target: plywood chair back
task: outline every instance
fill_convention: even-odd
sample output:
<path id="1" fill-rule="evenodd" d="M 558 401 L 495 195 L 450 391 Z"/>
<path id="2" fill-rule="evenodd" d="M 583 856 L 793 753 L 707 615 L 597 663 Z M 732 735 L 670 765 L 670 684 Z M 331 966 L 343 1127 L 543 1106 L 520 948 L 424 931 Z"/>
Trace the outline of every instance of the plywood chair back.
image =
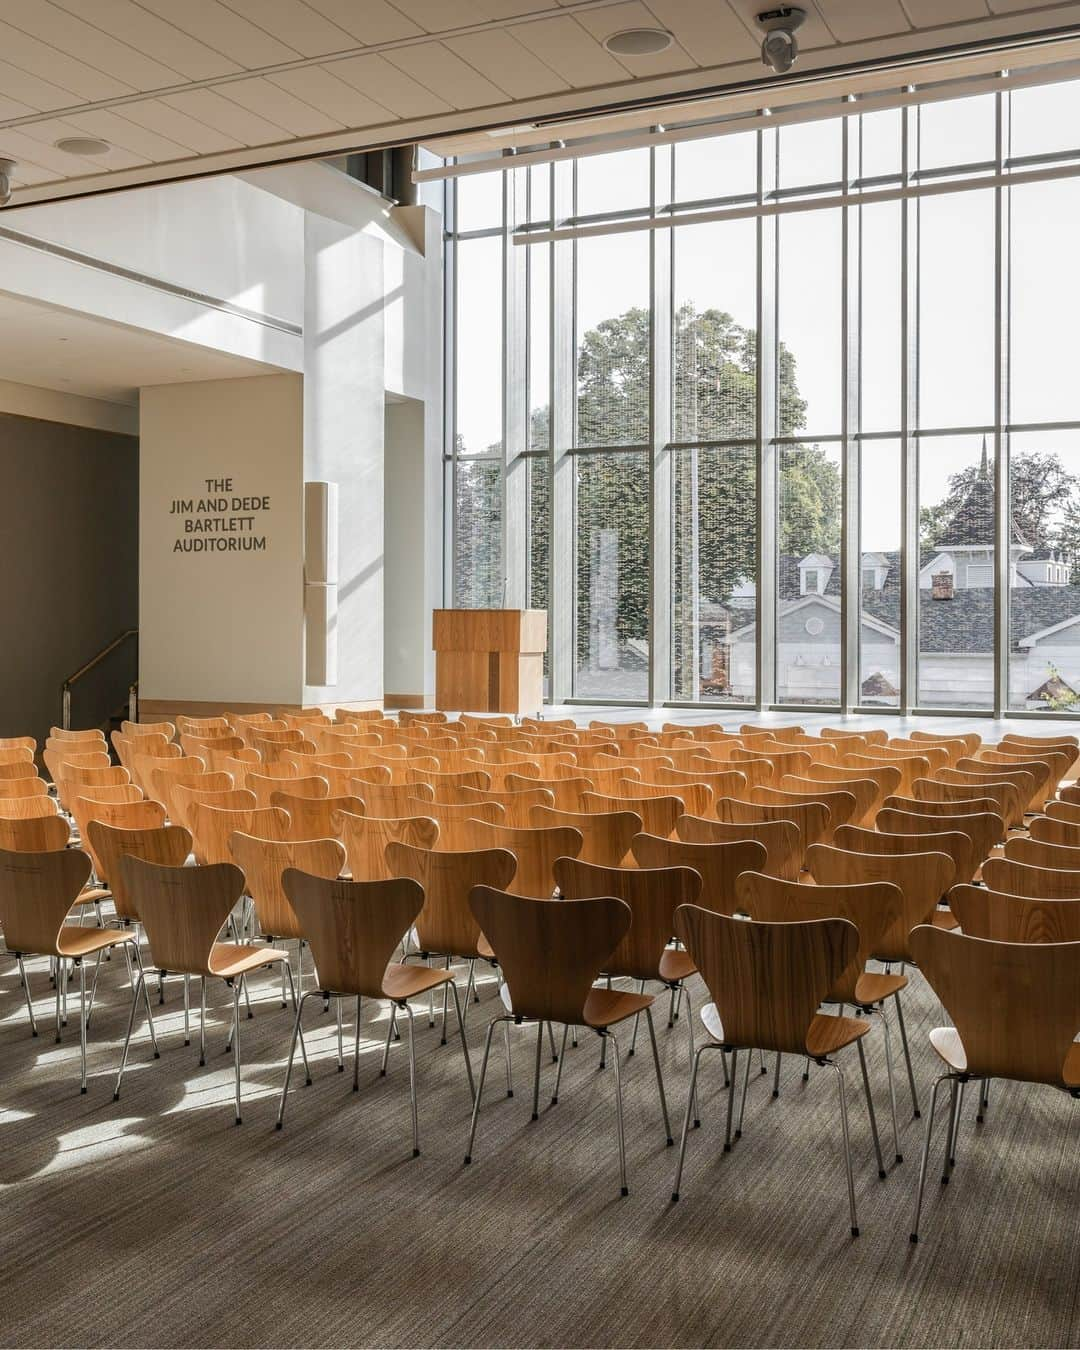
<path id="1" fill-rule="evenodd" d="M 58 744 L 65 742 L 105 742 L 104 734 L 100 728 L 68 729 L 52 726 L 46 741 L 46 746 L 51 742 Z"/>
<path id="2" fill-rule="evenodd" d="M 698 739 L 710 736 L 729 736 L 733 739 L 738 739 L 737 733 L 728 732 L 720 723 L 668 723 L 662 724 L 661 733 L 669 733 L 684 734 L 693 738 Z"/>
<path id="3" fill-rule="evenodd" d="M 188 773 L 162 774 L 160 770 L 154 770 L 155 787 L 161 790 L 152 795 L 164 804 L 171 820 L 175 823 L 186 824 L 181 814 L 178 792 L 182 787 L 185 791 L 198 790 L 213 792 L 222 792 L 232 790 L 235 782 L 229 773 L 198 769 L 198 765 L 202 760 L 174 761 L 179 764 L 191 763 L 192 767 Z"/>
<path id="4" fill-rule="evenodd" d="M 289 837 L 290 822 L 287 814 L 277 808 L 249 806 L 237 808 L 224 808 L 199 803 L 193 805 L 189 814 L 196 858 L 203 863 L 232 862 L 232 853 L 228 843 L 235 832 L 276 840 L 285 840 Z"/>
<path id="5" fill-rule="evenodd" d="M 551 895 L 555 885 L 553 870 L 555 861 L 561 857 L 578 857 L 582 849 L 584 839 L 578 830 L 568 827 L 538 828 L 515 828 L 476 822 L 472 830 L 472 847 L 479 849 L 505 848 L 513 854 L 517 862 L 517 869 L 512 882 L 505 887 L 518 895 L 544 897 Z"/>
<path id="6" fill-rule="evenodd" d="M 119 762 L 130 770 L 133 766 L 134 757 L 138 753 L 159 754 L 170 741 L 163 735 L 157 734 L 137 739 L 125 735 L 118 730 L 111 733 L 110 740 Z"/>
<path id="7" fill-rule="evenodd" d="M 477 794 L 476 799 L 469 802 L 446 803 L 415 798 L 409 800 L 407 804 L 412 808 L 411 814 L 415 816 L 427 815 L 441 822 L 462 821 L 472 819 L 483 820 L 492 823 L 506 823 L 506 809 L 500 800 L 489 799 L 485 794 Z"/>
<path id="8" fill-rule="evenodd" d="M 996 942 L 924 926 L 911 933 L 911 946 L 914 959 L 946 1011 L 963 1046 L 968 1074 L 979 1077 L 1005 1078 L 1079 1088 L 1080 1084 L 1064 1081 L 1064 1068 L 1080 1029 L 1080 943 L 1014 943 Z"/>
<path id="9" fill-rule="evenodd" d="M 724 823 L 739 824 L 753 823 L 759 821 L 785 821 L 795 824 L 799 831 L 803 849 L 825 837 L 829 827 L 831 813 L 828 806 L 820 801 L 803 803 L 792 801 L 779 805 L 725 798 L 716 800 L 714 808 L 718 820 Z"/>
<path id="10" fill-rule="evenodd" d="M 725 822 L 685 815 L 677 820 L 675 830 L 676 838 L 688 844 L 734 843 L 744 841 L 752 841 L 760 844 L 766 849 L 766 860 L 762 867 L 755 869 L 788 880 L 796 880 L 800 872 L 803 853 L 800 830 L 796 824 L 788 820 L 761 820 L 741 823 Z"/>
<path id="11" fill-rule="evenodd" d="M 206 757 L 206 752 L 212 751 L 227 754 L 234 754 L 245 748 L 243 739 L 232 734 L 209 735 L 198 735 L 187 733 L 180 733 L 179 742 L 185 754 Z"/>
<path id="12" fill-rule="evenodd" d="M 120 869 L 123 888 L 137 899 L 154 966 L 175 973 L 205 976 L 213 973 L 211 957 L 221 931 L 244 889 L 243 873 L 236 866 L 226 863 L 192 867 L 164 865 L 133 854 L 122 858 Z"/>
<path id="13" fill-rule="evenodd" d="M 653 770 L 657 786 L 662 786 L 682 797 L 688 813 L 703 816 L 711 814 L 713 801 L 718 797 L 727 796 L 738 797 L 746 791 L 747 776 L 736 769 L 715 771 L 716 765 L 704 760 L 698 760 L 693 762 L 705 766 L 700 772 L 689 769 L 660 769 Z M 691 797 L 696 797 L 704 804 L 705 810 L 694 810 L 687 798 L 688 790 Z M 708 795 L 697 791 L 698 786 L 708 789 Z"/>
<path id="14" fill-rule="evenodd" d="M 1051 813 L 1053 808 L 1066 808 L 1070 814 L 1066 817 L 1064 812 L 1059 812 L 1059 818 L 1076 818 L 1080 818 L 1080 784 L 1074 783 L 1063 785 L 1059 791 L 1059 800 L 1055 802 L 1048 802 L 1046 807 L 1047 813 Z"/>
<path id="15" fill-rule="evenodd" d="M 730 767 L 739 768 L 745 763 L 755 762 L 760 763 L 767 762 L 773 767 L 773 781 L 787 774 L 804 774 L 812 762 L 811 757 L 804 751 L 790 749 L 781 751 L 760 752 L 745 750 L 733 750 L 728 761 Z"/>
<path id="16" fill-rule="evenodd" d="M 505 810 L 500 810 L 501 803 L 488 802 L 478 804 L 467 817 L 441 815 L 438 803 L 429 804 L 429 812 L 439 827 L 439 837 L 435 847 L 438 851 L 465 852 L 484 847 L 484 843 L 477 843 L 474 827 L 479 824 L 506 825 Z M 416 810 L 424 809 L 422 804 L 418 804 Z"/>
<path id="17" fill-rule="evenodd" d="M 629 811 L 639 816 L 646 832 L 666 837 L 672 836 L 677 818 L 687 813 L 682 797 L 674 795 L 674 789 L 667 789 L 667 795 L 657 796 L 644 796 L 630 791 L 636 784 L 627 783 L 622 786 L 623 795 L 607 795 L 595 792 L 584 792 L 581 797 L 581 810 L 585 813 L 608 813 L 620 811 Z"/>
<path id="18" fill-rule="evenodd" d="M 865 728 L 856 733 L 843 729 L 822 727 L 819 733 L 822 739 L 826 739 L 842 745 L 846 741 L 858 739 L 865 745 L 874 745 L 883 746 L 887 744 L 890 735 L 886 730 L 877 728 Z"/>
<path id="19" fill-rule="evenodd" d="M 58 801 L 65 810 L 70 810 L 70 801 L 85 787 L 112 786 L 124 785 L 130 782 L 129 772 L 121 766 L 94 768 L 68 767 L 61 771 L 62 776 L 56 784 Z"/>
<path id="20" fill-rule="evenodd" d="M 1001 942 L 1045 943 L 1080 942 L 1080 899 L 1040 899 L 1013 895 L 991 890 L 984 886 L 957 885 L 949 893 L 949 906 L 966 936 Z"/>
<path id="21" fill-rule="evenodd" d="M 416 919 L 425 898 L 421 887 L 408 878 L 368 881 L 326 878 L 289 867 L 283 876 L 283 889 L 311 948 L 321 987 L 339 994 L 377 999 L 385 998 L 384 979 L 397 947 Z"/>
<path id="22" fill-rule="evenodd" d="M 43 752 L 43 760 L 50 778 L 59 788 L 64 777 L 74 769 L 103 768 L 110 767 L 111 761 L 103 745 L 101 749 L 85 750 L 59 751 L 47 750 Z M 0 766 L 0 777 L 7 779 L 34 777 L 38 776 L 36 767 L 32 765 L 19 764 L 12 766 Z"/>
<path id="23" fill-rule="evenodd" d="M 896 792 L 899 786 L 901 773 L 895 766 L 867 767 L 856 769 L 843 765 L 814 764 L 807 773 L 806 778 L 824 783 L 831 783 L 840 786 L 849 781 L 863 782 L 870 781 L 875 785 L 876 790 L 871 808 L 856 819 L 853 823 L 871 826 L 884 798 Z"/>
<path id="24" fill-rule="evenodd" d="M 1043 843 L 1080 848 L 1080 808 L 1074 808 L 1075 816 L 1068 818 L 1062 818 L 1055 814 L 1035 817 L 1028 825 L 1029 838 Z"/>
<path id="25" fill-rule="evenodd" d="M 293 840 L 308 840 L 340 837 L 341 825 L 341 812 L 363 815 L 363 803 L 356 796 L 310 797 L 293 794 L 291 790 L 280 789 L 270 793 L 270 806 L 286 811 L 289 818 L 289 838 Z"/>
<path id="26" fill-rule="evenodd" d="M 67 820 L 54 812 L 50 815 L 12 818 L 0 817 L 0 848 L 15 852 L 24 853 L 50 852 L 67 848 L 70 837 L 70 830 Z"/>
<path id="27" fill-rule="evenodd" d="M 1008 839 L 1004 847 L 1003 854 L 1006 859 L 1032 866 L 1057 870 L 1080 871 L 1080 845 L 1066 845 L 1042 842 L 1025 836 L 1018 836 Z"/>
<path id="28" fill-rule="evenodd" d="M 633 856 L 640 867 L 651 869 L 679 867 L 691 868 L 702 878 L 700 897 L 693 902 L 722 913 L 733 913 L 737 879 L 744 871 L 759 871 L 767 862 L 767 853 L 763 844 L 750 840 L 727 843 L 693 843 L 658 837 L 643 833 L 635 838 L 632 845 Z"/>
<path id="29" fill-rule="evenodd" d="M 905 795 L 910 795 L 912 785 L 916 779 L 927 777 L 930 773 L 929 760 L 921 756 L 905 756 L 878 754 L 878 747 L 870 746 L 864 750 L 854 753 L 846 753 L 840 756 L 840 765 L 859 772 L 870 769 L 885 767 L 893 767 L 900 775 L 896 791 Z"/>
<path id="30" fill-rule="evenodd" d="M 32 763 L 34 758 L 34 750 L 23 747 L 0 747 L 0 764 L 25 763 Z"/>
<path id="31" fill-rule="evenodd" d="M 969 753 L 967 741 L 962 737 L 936 739 L 932 741 L 907 738 L 891 738 L 887 748 L 917 753 L 924 752 L 929 748 L 943 750 L 947 757 L 946 766 L 954 767 L 958 759 L 967 757 Z"/>
<path id="32" fill-rule="evenodd" d="M 164 806 L 159 802 L 145 798 L 133 802 L 113 803 L 77 798 L 73 804 L 73 811 L 84 846 L 91 854 L 95 872 L 99 879 L 107 878 L 109 874 L 105 864 L 94 848 L 92 835 L 89 828 L 91 821 L 97 821 L 114 829 L 139 831 L 163 829 L 166 821 Z"/>
<path id="33" fill-rule="evenodd" d="M 487 791 L 491 786 L 491 775 L 483 770 L 444 773 L 431 770 L 415 769 L 407 769 L 406 780 L 410 784 L 425 783 L 431 786 L 436 800 L 444 790 L 452 790 L 463 787 Z"/>
<path id="34" fill-rule="evenodd" d="M 503 806 L 505 817 L 502 823 L 515 828 L 529 828 L 530 812 L 534 806 L 554 806 L 555 800 L 554 794 L 550 788 L 544 787 L 529 780 L 529 787 L 512 791 L 481 790 L 472 788 L 446 789 L 439 795 L 445 800 L 439 804 L 462 806 L 478 805 L 485 802 L 497 802 Z"/>
<path id="35" fill-rule="evenodd" d="M 9 954 L 57 955 L 61 929 L 90 876 L 91 860 L 82 850 L 64 848 L 46 851 L 13 850 L 0 843 L 0 923 L 3 927 L 6 949 Z"/>
<path id="36" fill-rule="evenodd" d="M 237 831 L 230 837 L 229 846 L 234 860 L 244 873 L 247 891 L 251 897 L 262 932 L 272 938 L 306 938 L 307 934 L 302 929 L 282 887 L 282 878 L 285 871 L 292 868 L 328 879 L 336 878 L 345 866 L 346 854 L 343 846 L 336 838 L 306 841 L 261 839 Z"/>
<path id="37" fill-rule="evenodd" d="M 386 864 L 392 875 L 410 878 L 422 888 L 423 906 L 415 922 L 420 953 L 446 954 L 471 959 L 481 954 L 479 943 L 482 933 L 469 904 L 469 896 L 473 888 L 481 885 L 504 891 L 512 882 L 516 869 L 515 855 L 504 849 L 453 851 L 435 851 L 394 842 L 386 846 Z"/>
<path id="38" fill-rule="evenodd" d="M 1080 898 L 1080 870 L 1072 869 L 1064 870 L 1029 864 L 1002 857 L 993 857 L 983 864 L 982 879 L 988 888 L 1014 895 L 1045 899 L 1067 899 Z"/>
<path id="39" fill-rule="evenodd" d="M 581 773 L 591 781 L 593 790 L 602 794 L 610 794 L 611 790 L 617 783 L 630 779 L 639 781 L 643 776 L 641 768 L 628 761 L 611 760 L 612 767 L 599 768 L 594 765 L 584 765 Z"/>
<path id="40" fill-rule="evenodd" d="M 674 932 L 674 914 L 680 905 L 697 903 L 702 890 L 701 876 L 691 868 L 676 865 L 655 867 L 621 868 L 591 864 L 580 859 L 562 858 L 556 862 L 555 875 L 561 897 L 570 901 L 607 896 L 616 897 L 628 905 L 632 915 L 630 928 L 603 967 L 606 975 L 653 981 L 667 978 L 661 974 L 664 957 Z"/>
<path id="41" fill-rule="evenodd" d="M 947 736 L 937 732 L 912 731 L 907 738 L 918 745 L 936 745 L 949 746 L 956 741 L 962 741 L 965 746 L 965 754 L 974 755 L 982 743 L 982 738 L 980 734 L 972 732 L 950 732 Z"/>
<path id="42" fill-rule="evenodd" d="M 716 1006 L 722 1024 L 725 1044 L 800 1055 L 807 1053 L 807 1037 L 819 1007 L 857 957 L 860 939 L 854 923 L 838 918 L 792 923 L 759 923 L 731 917 L 690 904 L 676 911 L 675 928 L 695 963 Z"/>
<path id="43" fill-rule="evenodd" d="M 564 812 L 543 806 L 536 806 L 531 809 L 529 825 L 534 828 L 568 827 L 577 830 L 582 836 L 582 847 L 578 856 L 582 861 L 604 867 L 620 867 L 630 850 L 631 841 L 642 829 L 642 817 L 631 811 L 617 811 L 609 813 Z"/>
<path id="44" fill-rule="evenodd" d="M 183 749 L 175 742 L 167 742 L 147 751 L 140 746 L 134 746 L 130 764 L 131 779 L 139 785 L 147 796 L 155 796 L 153 773 L 158 768 L 183 759 Z"/>
<path id="45" fill-rule="evenodd" d="M 972 837 L 963 831 L 943 829 L 937 832 L 909 833 L 869 830 L 852 826 L 842 826 L 835 832 L 834 841 L 836 847 L 851 852 L 893 855 L 931 852 L 945 854 L 952 859 L 954 867 L 954 884 L 971 882 L 986 854 L 977 852 Z M 949 822 L 939 822 L 943 827 Z"/>
<path id="46" fill-rule="evenodd" d="M 901 891 L 895 884 L 884 882 L 843 885 L 806 885 L 772 878 L 759 873 L 747 872 L 736 881 L 735 905 L 740 912 L 761 923 L 787 923 L 834 919 L 848 920 L 858 931 L 858 947 L 853 959 L 840 975 L 828 994 L 829 1002 L 857 1002 L 856 990 L 868 962 L 886 943 L 888 934 L 896 928 L 901 919 L 903 902 Z"/>
<path id="47" fill-rule="evenodd" d="M 30 796 L 8 797 L 0 796 L 0 818 L 9 819 L 21 819 L 57 815 L 59 809 L 57 801 L 45 793 Z"/>
<path id="48" fill-rule="evenodd" d="M 48 794 L 48 783 L 42 778 L 35 776 L 31 776 L 10 780 L 0 780 L 0 798 L 12 798 L 28 796 L 44 796 Z"/>
<path id="49" fill-rule="evenodd" d="M 189 734 L 199 736 L 213 737 L 230 734 L 230 720 L 224 716 L 219 716 L 203 718 L 193 718 L 179 713 L 174 720 L 178 734 Z"/>
<path id="50" fill-rule="evenodd" d="M 820 784 L 821 790 L 797 791 L 775 788 L 755 788 L 749 795 L 750 804 L 778 806 L 784 808 L 801 804 L 819 803 L 827 808 L 829 815 L 824 837 L 826 841 L 831 838 L 833 832 L 840 824 L 850 823 L 856 812 L 856 798 L 852 792 Z"/>
<path id="51" fill-rule="evenodd" d="M 1002 781 L 990 782 L 974 776 L 966 776 L 966 781 L 956 781 L 956 771 L 940 770 L 938 779 L 918 779 L 912 784 L 913 795 L 916 799 L 929 801 L 962 802 L 978 801 L 991 803 L 991 809 L 1001 816 L 1009 828 L 1022 824 L 1024 803 L 1014 784 Z M 981 806 L 973 809 L 987 809 Z"/>
<path id="52" fill-rule="evenodd" d="M 955 872 L 953 861 L 947 854 L 928 851 L 915 854 L 875 854 L 849 851 L 826 845 L 815 845 L 807 850 L 806 863 L 807 869 L 817 884 L 831 886 L 859 885 L 886 882 L 898 887 L 902 895 L 901 919 L 885 935 L 880 946 L 872 955 L 887 961 L 911 960 L 907 942 L 910 931 L 919 924 L 929 922 L 939 902 L 953 883 Z"/>
<path id="53" fill-rule="evenodd" d="M 1009 744 L 1026 748 L 1064 753 L 1070 760 L 1071 765 L 1080 755 L 1080 742 L 1074 737 L 1058 734 L 1047 737 L 1033 737 L 1012 733 L 1008 733 L 1001 738 L 1001 745 Z"/>
<path id="54" fill-rule="evenodd" d="M 422 783 L 391 785 L 366 783 L 355 777 L 350 780 L 350 795 L 354 795 L 364 802 L 366 815 L 388 818 L 402 818 L 410 814 L 408 803 L 416 799 L 432 801 L 434 794 L 429 784 Z"/>
<path id="55" fill-rule="evenodd" d="M 968 830 L 977 817 L 986 828 L 993 826 L 992 844 L 1000 843 L 1006 837 L 1007 827 L 997 803 L 987 799 L 965 799 L 939 802 L 907 797 L 893 796 L 886 799 L 876 821 L 878 829 L 892 828 L 885 823 L 891 819 L 890 811 L 906 816 L 916 816 L 928 824 L 922 827 L 930 831 L 955 828 Z M 916 827 L 906 820 L 902 832 L 913 832 Z M 965 823 L 953 825 L 955 819 Z M 988 822 L 984 817 L 992 817 Z"/>
<path id="56" fill-rule="evenodd" d="M 99 879 L 107 882 L 112 893 L 117 917 L 127 920 L 141 920 L 137 893 L 131 890 L 123 864 L 123 858 L 133 857 L 171 868 L 182 868 L 191 850 L 191 835 L 180 826 L 164 826 L 128 829 L 111 826 L 100 820 L 92 820 L 88 826 L 88 841 L 96 858 L 100 861 Z"/>
<path id="57" fill-rule="evenodd" d="M 1015 784 L 1021 798 L 1021 803 L 1025 810 L 1041 809 L 1049 788 L 1049 768 L 1041 762 L 1029 762 L 1025 765 L 989 764 L 982 760 L 965 758 L 958 761 L 954 773 L 962 772 L 966 775 L 990 781 L 1005 781 Z"/>
<path id="58" fill-rule="evenodd" d="M 301 731 L 285 730 L 271 733 L 250 735 L 247 739 L 248 746 L 258 751 L 264 766 L 279 762 L 286 750 L 305 749 L 316 750 L 314 743 L 306 740 Z"/>
<path id="59" fill-rule="evenodd" d="M 804 727 L 795 725 L 770 727 L 751 724 L 742 724 L 739 729 L 739 733 L 742 737 L 766 735 L 777 741 L 783 741 L 807 735 Z"/>
<path id="60" fill-rule="evenodd" d="M 422 816 L 394 818 L 371 817 L 342 812 L 340 837 L 345 847 L 348 867 L 353 878 L 360 880 L 386 880 L 394 875 L 386 861 L 386 851 L 391 843 L 401 843 L 418 849 L 433 850 L 440 838 L 440 828 L 436 820 Z"/>
<path id="61" fill-rule="evenodd" d="M 841 791 L 852 796 L 854 803 L 849 822 L 861 822 L 873 818 L 879 797 L 878 785 L 872 780 L 853 777 L 844 780 L 825 782 L 811 776 L 784 775 L 777 785 L 778 790 L 792 792 L 808 796 L 812 799 L 821 799 L 822 790 L 828 792 Z"/>
<path id="62" fill-rule="evenodd" d="M 203 781 L 190 784 L 181 781 L 172 787 L 174 822 L 191 830 L 191 809 L 197 803 L 229 809 L 241 809 L 254 807 L 256 803 L 255 795 L 247 789 L 229 786 L 232 780 L 229 774 L 208 773 Z M 211 786 L 211 780 L 216 780 L 224 785 L 217 787 Z"/>
<path id="63" fill-rule="evenodd" d="M 133 738 L 154 735 L 163 735 L 168 740 L 173 740 L 176 735 L 176 726 L 172 721 L 162 720 L 154 722 L 140 722 L 128 720 L 122 720 L 120 729 L 123 735 Z"/>
<path id="64" fill-rule="evenodd" d="M 274 764 L 261 764 L 248 770 L 244 780 L 244 786 L 255 794 L 257 804 L 261 807 L 269 807 L 272 793 L 282 789 L 287 782 L 290 789 L 301 780 L 301 772 L 295 765 L 278 762 Z M 325 796 L 330 790 L 325 779 L 319 779 L 326 788 Z M 268 768 L 275 772 L 267 773 Z M 288 772 L 281 772 L 287 768 Z"/>
<path id="65" fill-rule="evenodd" d="M 983 746 L 969 762 L 980 766 L 999 765 L 1032 772 L 1040 783 L 1042 794 L 1041 805 L 1047 797 L 1052 796 L 1069 769 L 1070 761 L 1064 753 L 1038 751 L 1032 748 L 1006 745 L 1002 747 Z M 1040 767 L 1045 769 L 1046 785 L 1041 784 Z"/>
<path id="66" fill-rule="evenodd" d="M 606 967 L 630 927 L 631 911 L 623 901 L 613 897 L 554 901 L 481 886 L 473 889 L 468 900 L 473 914 L 499 961 L 516 1016 L 576 1025 L 586 1023 L 585 1005 L 595 980 Z"/>
<path id="67" fill-rule="evenodd" d="M 550 804 L 553 809 L 572 812 L 579 812 L 581 793 L 595 789 L 592 780 L 583 776 L 561 779 L 533 779 L 513 774 L 507 774 L 504 780 L 505 792 L 511 795 L 540 789 L 551 792 L 553 800 Z"/>
<path id="68" fill-rule="evenodd" d="M 32 756 L 36 751 L 37 747 L 37 743 L 35 738 L 31 736 L 14 736 L 0 738 L 0 747 L 7 749 L 19 748 L 24 749 L 28 749 Z"/>
<path id="69" fill-rule="evenodd" d="M 657 782 L 642 780 L 622 780 L 616 796 L 624 792 L 632 798 L 654 797 L 658 798 L 677 797 L 683 804 L 683 813 L 704 816 L 710 814 L 716 794 L 715 789 L 706 781 L 693 779 L 688 776 L 686 780 L 678 784 L 663 781 Z M 723 785 L 726 790 L 738 785 L 729 782 Z M 727 778 L 727 774 L 717 776 Z M 662 773 L 663 769 L 653 772 Z"/>

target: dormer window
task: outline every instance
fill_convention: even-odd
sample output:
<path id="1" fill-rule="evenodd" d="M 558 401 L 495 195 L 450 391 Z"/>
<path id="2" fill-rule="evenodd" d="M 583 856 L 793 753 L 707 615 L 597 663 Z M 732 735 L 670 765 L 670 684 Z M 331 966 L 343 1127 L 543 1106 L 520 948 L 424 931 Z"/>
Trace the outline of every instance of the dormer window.
<path id="1" fill-rule="evenodd" d="M 812 554 L 802 559 L 799 564 L 800 590 L 801 595 L 822 595 L 826 592 L 833 568 L 832 559 L 826 555 Z"/>
<path id="2" fill-rule="evenodd" d="M 804 593 L 816 593 L 820 594 L 819 575 L 818 569 L 806 569 L 804 572 Z"/>

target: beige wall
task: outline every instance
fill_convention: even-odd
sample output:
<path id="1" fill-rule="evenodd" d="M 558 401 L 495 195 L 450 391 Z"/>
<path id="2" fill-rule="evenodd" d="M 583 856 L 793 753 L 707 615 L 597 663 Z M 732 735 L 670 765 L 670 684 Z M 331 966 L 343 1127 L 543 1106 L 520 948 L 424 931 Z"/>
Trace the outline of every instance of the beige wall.
<path id="1" fill-rule="evenodd" d="M 303 395 L 300 375 L 282 375 L 143 388 L 140 414 L 140 698 L 147 702 L 299 703 L 303 694 L 303 566 L 302 561 Z M 172 513 L 173 502 L 228 497 L 222 519 L 252 520 L 254 526 L 221 533 L 185 533 L 184 517 Z M 265 550 L 179 552 L 175 541 L 246 539 L 266 540 Z M 233 509 L 232 498 L 269 498 L 269 510 Z M 232 491 L 207 491 L 206 479 L 232 479 Z M 217 513 L 192 511 L 191 520 L 215 519 Z"/>

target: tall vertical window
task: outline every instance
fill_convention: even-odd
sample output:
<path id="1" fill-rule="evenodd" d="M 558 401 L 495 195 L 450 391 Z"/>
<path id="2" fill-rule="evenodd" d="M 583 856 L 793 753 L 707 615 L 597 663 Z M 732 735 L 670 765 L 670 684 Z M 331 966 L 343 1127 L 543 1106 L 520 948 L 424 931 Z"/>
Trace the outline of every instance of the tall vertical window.
<path id="1" fill-rule="evenodd" d="M 503 391 L 503 330 L 502 237 L 495 236 L 462 240 L 457 246 L 456 261 L 458 302 L 456 312 L 455 337 L 456 394 L 455 401 L 456 454 L 467 455 L 499 453 L 502 449 Z"/>
<path id="2" fill-rule="evenodd" d="M 860 443 L 860 535 L 859 693 L 858 702 L 865 707 L 899 707 L 901 676 L 900 570 L 901 520 L 901 461 L 899 440 L 871 440 Z"/>
<path id="3" fill-rule="evenodd" d="M 503 576 L 501 533 L 502 527 L 502 480 L 501 465 L 490 460 L 461 460 L 457 462 L 453 476 L 455 500 L 454 570 L 454 588 L 455 606 L 463 608 L 496 608 L 502 604 Z"/>
<path id="4" fill-rule="evenodd" d="M 576 358 L 577 378 L 576 445 L 583 447 L 644 444 L 649 440 L 650 391 L 650 279 L 648 238 L 644 234 L 580 240 L 576 249 Z"/>

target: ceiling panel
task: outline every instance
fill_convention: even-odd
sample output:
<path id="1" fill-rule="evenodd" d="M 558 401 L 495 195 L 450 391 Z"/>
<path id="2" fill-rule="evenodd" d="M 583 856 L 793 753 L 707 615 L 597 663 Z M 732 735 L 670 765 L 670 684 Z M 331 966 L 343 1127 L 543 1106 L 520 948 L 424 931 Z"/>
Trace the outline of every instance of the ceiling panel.
<path id="1" fill-rule="evenodd" d="M 0 4 L 0 153 L 26 162 L 14 204 L 202 172 L 242 169 L 285 156 L 328 156 L 381 144 L 428 142 L 456 154 L 490 150 L 495 130 L 505 145 L 547 139 L 549 119 L 564 129 L 615 105 L 640 120 L 634 99 L 658 102 L 708 91 L 710 116 L 774 79 L 759 61 L 760 32 L 753 21 L 766 0 L 3 0 Z M 1045 33 L 1058 44 L 1003 55 L 1012 67 L 1080 58 L 1080 0 L 804 0 L 808 13 L 794 76 L 856 70 L 901 57 L 917 62 L 936 49 L 978 53 L 979 43 Z M 601 44 L 615 31 L 638 26 L 667 28 L 676 41 L 657 56 L 615 59 Z M 103 139 L 116 149 L 94 159 L 66 156 L 52 144 L 65 129 Z M 903 78 L 919 82 L 917 64 Z"/>

